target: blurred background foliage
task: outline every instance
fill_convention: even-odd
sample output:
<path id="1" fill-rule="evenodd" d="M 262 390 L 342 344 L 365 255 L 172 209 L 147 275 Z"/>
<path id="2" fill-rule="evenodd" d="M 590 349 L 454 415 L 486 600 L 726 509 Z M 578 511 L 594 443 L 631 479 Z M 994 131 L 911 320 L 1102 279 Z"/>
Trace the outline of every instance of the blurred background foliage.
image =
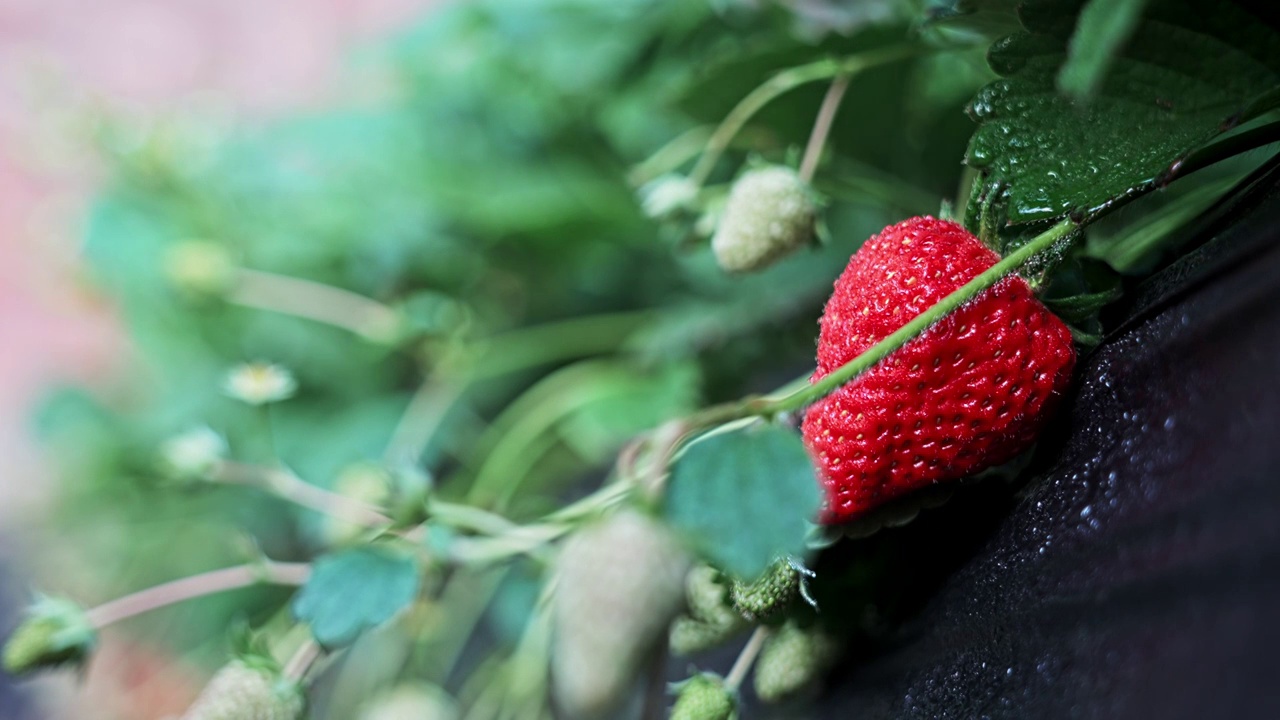
<path id="1" fill-rule="evenodd" d="M 979 88 L 994 77 L 984 58 L 989 41 L 1017 27 L 1008 3 L 985 3 L 979 14 L 953 17 L 951 4 L 910 0 L 746 2 L 675 0 L 484 0 L 449 5 L 394 38 L 355 57 L 361 80 L 349 104 L 258 127 L 225 127 L 214 118 L 187 117 L 145 127 L 105 118 L 97 129 L 113 173 L 89 213 L 84 251 L 93 279 L 115 302 L 134 340 L 129 371 L 110 388 L 60 390 L 46 402 L 37 421 L 61 464 L 62 498 L 48 528 L 102 598 L 248 558 L 249 536 L 272 559 L 308 558 L 342 537 L 330 521 L 243 487 L 183 487 L 164 478 L 156 451 L 167 438 L 206 425 L 228 439 L 232 458 L 255 463 L 275 456 L 308 482 L 376 500 L 395 484 L 360 489 L 360 468 L 377 467 L 521 520 L 534 518 L 599 484 L 621 446 L 636 433 L 713 402 L 771 389 L 809 372 L 820 306 L 849 256 L 865 238 L 892 222 L 967 198 L 963 159 L 974 125 L 963 110 Z M 854 77 L 815 184 L 825 199 L 826 243 L 749 277 L 729 277 L 716 266 L 695 216 L 664 222 L 645 216 L 640 188 L 684 163 L 739 99 L 779 71 L 809 61 L 902 43 L 949 48 L 871 69 Z M 280 610 L 284 593 L 257 589 L 184 604 L 139 621 L 138 631 L 207 663 L 221 663 L 229 622 L 261 624 Z M 713 198 L 752 160 L 795 163 L 827 86 L 816 82 L 792 91 L 753 118 L 702 191 Z M 465 581 L 437 610 L 443 614 L 496 592 L 483 627 L 497 645 L 514 643 L 537 595 L 536 576 L 518 566 L 500 583 L 489 575 Z M 281 363 L 298 377 L 297 397 L 264 410 L 236 403 L 221 390 L 228 368 L 254 359 Z M 380 630 L 362 644 L 392 643 L 443 683 L 456 672 L 442 646 L 412 648 L 411 640 Z M 348 328 L 299 316 L 301 312 L 348 319 Z M 315 284 L 347 291 L 380 304 L 370 307 Z M 1216 179 L 1219 195 L 1243 169 Z M 351 717 L 337 699 L 326 717 Z M 367 681 L 344 675 L 337 688 Z"/>

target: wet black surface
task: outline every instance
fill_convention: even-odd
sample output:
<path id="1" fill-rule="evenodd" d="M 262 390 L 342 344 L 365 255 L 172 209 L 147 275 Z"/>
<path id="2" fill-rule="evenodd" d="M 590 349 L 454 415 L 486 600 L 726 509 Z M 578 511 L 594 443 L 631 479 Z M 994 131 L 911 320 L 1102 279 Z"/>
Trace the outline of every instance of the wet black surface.
<path id="1" fill-rule="evenodd" d="M 1017 496 L 1000 502 L 998 491 L 972 493 L 878 540 L 895 553 L 886 560 L 907 576 L 919 562 L 919 581 L 903 597 L 920 597 L 918 606 L 901 608 L 906 624 L 843 662 L 828 681 L 822 718 L 1280 718 L 1280 321 L 1280 188 L 1273 178 L 1197 230 L 1209 244 L 1133 294 L 1137 302 L 1109 339 L 1081 363 L 1073 399 L 1054 432 L 1066 441 L 1039 454 L 1039 475 Z"/>

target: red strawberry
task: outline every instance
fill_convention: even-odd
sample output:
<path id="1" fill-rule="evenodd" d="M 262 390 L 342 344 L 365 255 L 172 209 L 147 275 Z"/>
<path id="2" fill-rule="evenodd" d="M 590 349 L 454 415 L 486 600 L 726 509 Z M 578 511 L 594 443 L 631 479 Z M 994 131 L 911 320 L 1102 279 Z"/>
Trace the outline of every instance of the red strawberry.
<path id="1" fill-rule="evenodd" d="M 1070 330 L 1035 298 L 1023 279 L 1011 275 L 946 317 L 860 377 L 810 407 L 803 423 L 804 438 L 818 463 L 826 494 L 826 522 L 845 522 L 899 495 L 941 481 L 956 479 L 1006 462 L 1029 447 L 1069 381 L 1075 358 Z M 814 382 L 864 351 L 997 262 L 1000 257 L 956 223 L 925 217 L 906 220 L 869 239 L 853 256 L 835 286 L 822 318 Z"/>

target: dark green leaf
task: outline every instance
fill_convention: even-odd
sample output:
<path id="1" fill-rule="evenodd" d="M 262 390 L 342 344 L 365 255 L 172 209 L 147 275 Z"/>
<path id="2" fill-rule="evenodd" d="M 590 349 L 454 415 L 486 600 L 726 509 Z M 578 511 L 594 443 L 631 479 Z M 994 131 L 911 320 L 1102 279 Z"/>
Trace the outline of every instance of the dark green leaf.
<path id="1" fill-rule="evenodd" d="M 1071 40 L 1069 55 L 1058 76 L 1059 87 L 1065 93 L 1076 98 L 1086 98 L 1092 95 L 1106 74 L 1115 56 L 1136 27 L 1147 0 L 1090 0 L 1081 12 L 1076 30 Z"/>
<path id="2" fill-rule="evenodd" d="M 584 403 L 562 422 L 560 431 L 565 440 L 582 456 L 603 460 L 616 451 L 627 439 L 680 415 L 690 413 L 696 404 L 698 376 L 696 371 L 690 364 L 674 363 L 649 374 L 638 373 L 633 370 L 610 377 L 594 392 L 590 401 Z"/>
<path id="3" fill-rule="evenodd" d="M 1056 81 L 1081 0 L 1028 0 L 1021 15 L 1028 32 L 1007 37 L 993 46 L 988 59 L 1001 78 L 982 89 L 969 110 L 980 126 L 970 142 L 966 163 L 982 171 L 965 218 L 972 230 L 989 229 L 1005 225 L 1051 220 L 1075 212 L 1095 212 L 1157 186 L 1171 165 L 1208 140 L 1269 105 L 1253 102 L 1280 85 L 1280 39 L 1274 31 L 1228 0 L 1155 0 L 1088 106 L 1077 105 L 1056 92 Z"/>
<path id="4" fill-rule="evenodd" d="M 420 580 L 417 562 L 411 556 L 383 547 L 366 546 L 346 550 L 323 557 L 316 561 L 310 578 L 293 602 L 293 613 L 298 620 L 309 623 L 315 639 L 327 648 L 349 645 L 364 631 L 386 621 L 412 601 L 418 592 Z"/>
<path id="5" fill-rule="evenodd" d="M 663 513 L 671 525 L 684 534 L 707 559 L 737 577 L 756 578 L 778 555 L 803 553 L 809 524 L 820 506 L 820 496 L 813 466 L 800 438 L 794 431 L 776 425 L 757 425 L 712 433 L 691 444 L 673 467 Z"/>
<path id="6" fill-rule="evenodd" d="M 1078 322 L 1086 319 L 1097 313 L 1101 308 L 1123 296 L 1123 291 L 1118 285 L 1103 291 L 1060 298 L 1047 298 L 1043 301 L 1053 312 L 1068 322 Z"/>
<path id="7" fill-rule="evenodd" d="M 1021 29 L 1016 14 L 1018 0 L 956 0 L 932 6 L 927 12 L 926 20 L 921 29 L 927 33 L 935 33 L 944 38 L 956 36 L 963 37 L 970 35 L 998 38 Z"/>
<path id="8" fill-rule="evenodd" d="M 1201 184 L 1190 187 L 1184 192 L 1177 194 L 1176 199 L 1136 221 L 1128 223 L 1120 230 L 1109 235 L 1090 234 L 1086 251 L 1092 256 L 1102 260 L 1120 272 L 1131 272 L 1143 264 L 1152 260 L 1152 254 L 1158 252 L 1164 244 L 1174 239 L 1177 231 L 1216 203 L 1240 181 L 1239 174 L 1229 174 L 1216 178 L 1203 178 Z"/>

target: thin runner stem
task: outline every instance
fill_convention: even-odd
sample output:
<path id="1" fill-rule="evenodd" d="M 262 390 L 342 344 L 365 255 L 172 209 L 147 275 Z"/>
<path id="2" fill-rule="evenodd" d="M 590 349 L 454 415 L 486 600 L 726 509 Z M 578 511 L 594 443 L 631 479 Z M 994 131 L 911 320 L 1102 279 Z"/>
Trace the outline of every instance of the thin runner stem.
<path id="1" fill-rule="evenodd" d="M 162 584 L 110 601 L 88 611 L 88 618 L 94 627 L 101 628 L 144 613 L 188 600 L 226 591 L 262 584 L 297 586 L 305 583 L 310 573 L 310 565 L 303 563 L 285 563 L 265 561 L 211 571 Z"/>
<path id="2" fill-rule="evenodd" d="M 798 173 L 801 180 L 807 183 L 812 181 L 827 141 L 832 126 L 851 79 L 849 75 L 840 75 L 832 82 L 819 109 Z"/>
<path id="3" fill-rule="evenodd" d="M 909 58 L 927 50 L 917 45 L 893 45 L 838 59 L 826 59 L 784 70 L 775 75 L 746 96 L 729 112 L 708 141 L 704 152 L 690 174 L 690 179 L 695 186 L 702 186 L 711 174 L 719 160 L 734 138 L 754 115 L 779 96 L 808 83 L 839 76 L 853 76 L 867 69 Z"/>
<path id="4" fill-rule="evenodd" d="M 739 689 L 750 671 L 770 632 L 766 626 L 759 626 L 753 633 L 739 654 L 724 682 L 725 688 L 732 693 Z"/>

